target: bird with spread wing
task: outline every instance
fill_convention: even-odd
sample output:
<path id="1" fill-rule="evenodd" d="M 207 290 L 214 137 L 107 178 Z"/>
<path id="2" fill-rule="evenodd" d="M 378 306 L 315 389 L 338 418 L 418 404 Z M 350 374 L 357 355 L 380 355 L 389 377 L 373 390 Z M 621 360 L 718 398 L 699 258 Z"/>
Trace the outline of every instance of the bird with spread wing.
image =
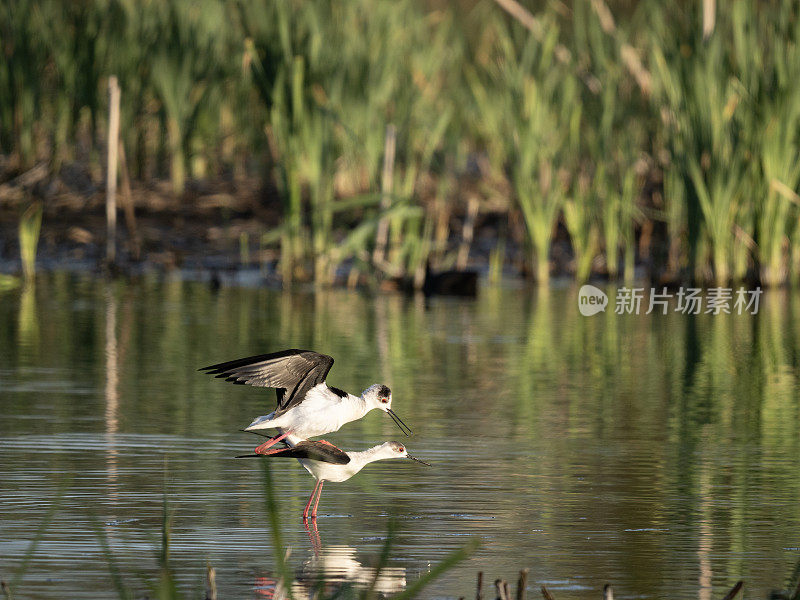
<path id="1" fill-rule="evenodd" d="M 371 385 L 358 396 L 327 385 L 326 378 L 334 362 L 333 357 L 308 350 L 292 349 L 274 353 L 259 355 L 204 367 L 200 370 L 233 383 L 258 387 L 276 388 L 277 394 L 277 408 L 269 414 L 257 417 L 244 431 L 260 433 L 266 429 L 277 429 L 278 433 L 256 449 L 257 454 L 285 439 L 295 444 L 299 441 L 337 431 L 346 423 L 362 418 L 373 409 L 378 409 L 388 414 L 406 435 L 412 435 L 411 431 L 392 409 L 392 393 L 387 386 L 380 384 Z"/>

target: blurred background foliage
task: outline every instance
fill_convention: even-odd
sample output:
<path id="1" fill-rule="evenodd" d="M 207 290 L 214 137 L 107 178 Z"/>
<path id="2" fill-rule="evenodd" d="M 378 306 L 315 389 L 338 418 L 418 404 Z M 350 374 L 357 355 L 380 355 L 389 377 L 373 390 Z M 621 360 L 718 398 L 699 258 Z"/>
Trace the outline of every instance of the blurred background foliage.
<path id="1" fill-rule="evenodd" d="M 108 75 L 118 75 L 122 89 L 122 135 L 134 184 L 167 178 L 172 195 L 191 205 L 188 181 L 259 179 L 266 190 L 260 202 L 274 205 L 281 215 L 277 226 L 261 231 L 259 245 L 279 245 L 281 277 L 332 283 L 346 266 L 350 273 L 397 277 L 417 276 L 430 256 L 440 265 L 467 264 L 457 249 L 466 242 L 472 262 L 489 266 L 495 278 L 505 264 L 546 283 L 551 274 L 632 279 L 640 266 L 658 283 L 747 281 L 780 286 L 799 273 L 800 131 L 799 1 L 682 2 L 581 0 L 528 2 L 379 0 L 284 1 L 18 0 L 0 5 L 0 185 L 43 163 L 54 177 L 68 164 L 81 163 L 98 183 L 103 180 Z"/>

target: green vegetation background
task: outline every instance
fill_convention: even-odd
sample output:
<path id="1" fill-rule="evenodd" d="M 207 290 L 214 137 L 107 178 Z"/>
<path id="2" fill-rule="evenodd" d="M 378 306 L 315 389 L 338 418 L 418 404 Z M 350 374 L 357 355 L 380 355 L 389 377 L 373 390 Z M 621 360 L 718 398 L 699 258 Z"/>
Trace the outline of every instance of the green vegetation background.
<path id="1" fill-rule="evenodd" d="M 133 178 L 142 182 L 168 176 L 173 194 L 182 195 L 189 179 L 259 176 L 278 192 L 283 216 L 279 227 L 263 233 L 261 244 L 280 244 L 282 278 L 331 282 L 343 262 L 356 271 L 395 276 L 418 274 L 431 253 L 454 263 L 453 228 L 474 206 L 494 245 L 485 258 L 496 276 L 506 259 L 506 237 L 520 248 L 527 269 L 542 283 L 552 273 L 554 245 L 561 239 L 569 250 L 564 268 L 581 282 L 593 274 L 631 280 L 638 262 L 663 282 L 693 280 L 724 285 L 735 280 L 777 285 L 795 282 L 800 271 L 799 214 L 800 24 L 798 1 L 683 2 L 578 0 L 517 4 L 510 0 L 470 3 L 379 0 L 309 1 L 171 0 L 17 0 L 0 4 L 0 148 L 6 173 L 15 175 L 44 160 L 53 174 L 73 160 L 91 166 L 102 182 L 108 76 L 118 75 L 122 90 L 122 136 Z M 395 161 L 386 157 L 392 128 L 396 131 Z M 388 227 L 385 249 L 377 232 L 382 221 Z"/>

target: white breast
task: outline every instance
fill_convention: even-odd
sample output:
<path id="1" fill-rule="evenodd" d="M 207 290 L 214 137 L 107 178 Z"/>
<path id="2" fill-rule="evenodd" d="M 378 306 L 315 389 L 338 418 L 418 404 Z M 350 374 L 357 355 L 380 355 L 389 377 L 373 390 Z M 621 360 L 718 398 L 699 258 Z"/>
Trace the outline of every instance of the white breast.
<path id="1" fill-rule="evenodd" d="M 318 480 L 323 480 L 333 482 L 342 482 L 347 480 L 361 470 L 363 464 L 356 464 L 352 461 L 345 465 L 339 465 L 318 461 L 303 459 L 298 459 L 305 469 L 314 477 Z"/>
<path id="2" fill-rule="evenodd" d="M 332 391 L 323 383 L 309 390 L 302 402 L 272 421 L 273 426 L 286 430 L 292 430 L 296 436 L 303 438 L 319 436 L 336 431 L 344 424 L 363 416 L 363 403 L 360 398 L 349 395 L 343 398 Z"/>

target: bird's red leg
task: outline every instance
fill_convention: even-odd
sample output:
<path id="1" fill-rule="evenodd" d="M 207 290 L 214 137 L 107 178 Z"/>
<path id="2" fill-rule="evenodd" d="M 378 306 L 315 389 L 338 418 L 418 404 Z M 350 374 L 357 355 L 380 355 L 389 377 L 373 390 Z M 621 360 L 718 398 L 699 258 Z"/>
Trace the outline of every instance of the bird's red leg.
<path id="1" fill-rule="evenodd" d="M 257 577 L 255 581 L 255 590 L 256 595 L 274 599 L 274 592 L 277 582 L 275 579 L 264 577 Z"/>
<path id="2" fill-rule="evenodd" d="M 287 430 L 286 432 L 277 436 L 271 438 L 264 443 L 255 448 L 254 452 L 257 454 L 264 454 L 266 450 L 277 443 L 285 438 L 293 432 Z"/>
<path id="3" fill-rule="evenodd" d="M 308 518 L 309 509 L 320 485 L 320 482 L 318 481 L 314 488 L 307 504 L 305 508 L 303 514 L 303 518 L 305 522 Z"/>
<path id="4" fill-rule="evenodd" d="M 319 443 L 321 443 L 329 446 L 335 449 L 340 450 L 340 449 L 331 443 L 325 440 L 319 440 Z"/>
<path id="5" fill-rule="evenodd" d="M 280 453 L 285 451 L 289 449 L 287 448 L 279 447 L 281 448 L 275 448 L 267 450 L 263 450 L 259 453 L 258 454 L 267 456 Z"/>
<path id="6" fill-rule="evenodd" d="M 309 528 L 309 522 L 304 518 L 304 524 L 312 546 L 315 556 L 319 556 L 322 548 L 320 536 L 316 524 L 316 520 L 312 519 L 311 524 L 311 528 Z"/>
<path id="7" fill-rule="evenodd" d="M 319 484 L 319 489 L 315 504 L 313 509 L 312 516 L 312 520 L 315 521 L 317 516 L 317 509 L 321 495 L 322 488 L 324 481 L 325 480 L 320 480 L 318 486 Z"/>

